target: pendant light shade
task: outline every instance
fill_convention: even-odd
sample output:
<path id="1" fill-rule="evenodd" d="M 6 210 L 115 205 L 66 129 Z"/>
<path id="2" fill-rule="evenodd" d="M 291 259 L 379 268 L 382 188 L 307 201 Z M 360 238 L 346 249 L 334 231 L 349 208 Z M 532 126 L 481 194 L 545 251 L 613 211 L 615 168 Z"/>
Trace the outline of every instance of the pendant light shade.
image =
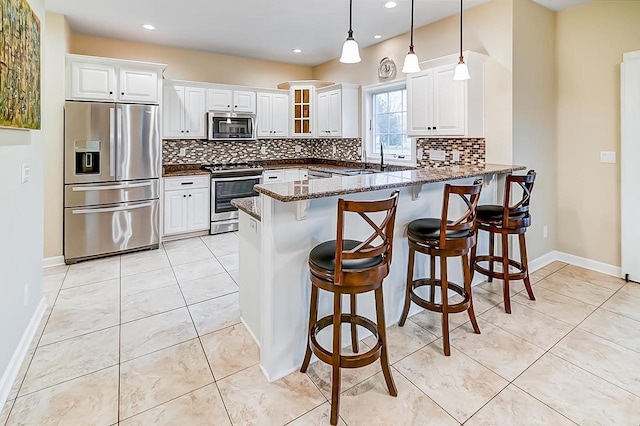
<path id="1" fill-rule="evenodd" d="M 410 41 L 409 52 L 405 58 L 402 70 L 403 73 L 415 73 L 421 71 L 419 64 L 418 58 L 414 51 L 413 38 L 414 14 L 414 0 L 411 0 L 411 20 L 410 37 Z"/>
<path id="2" fill-rule="evenodd" d="M 346 40 L 343 45 L 342 52 L 340 59 L 340 63 L 357 63 L 361 61 L 361 58 L 359 54 L 359 48 L 357 43 L 353 37 L 352 22 L 352 6 L 353 0 L 350 0 L 350 23 L 349 27 L 348 36 Z"/>
<path id="3" fill-rule="evenodd" d="M 463 43 L 463 0 L 460 0 L 460 55 L 459 62 L 454 71 L 454 80 L 466 80 L 470 79 L 470 76 L 467 65 L 464 61 L 462 49 Z"/>

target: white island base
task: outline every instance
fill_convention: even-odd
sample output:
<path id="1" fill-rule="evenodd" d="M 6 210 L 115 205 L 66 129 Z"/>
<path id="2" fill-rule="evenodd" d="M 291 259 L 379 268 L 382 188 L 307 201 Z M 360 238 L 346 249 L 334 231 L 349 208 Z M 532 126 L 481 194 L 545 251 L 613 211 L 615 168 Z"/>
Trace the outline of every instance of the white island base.
<path id="1" fill-rule="evenodd" d="M 337 198 L 355 200 L 375 200 L 389 197 L 393 188 L 299 201 L 281 202 L 264 194 L 260 195 L 261 221 L 240 210 L 239 232 L 240 242 L 240 299 L 242 320 L 260 347 L 260 366 L 268 381 L 274 381 L 300 369 L 306 346 L 311 286 L 307 254 L 319 243 L 336 238 Z M 383 286 L 386 321 L 389 326 L 397 323 L 403 309 L 408 259 L 407 224 L 418 217 L 441 217 L 444 182 L 424 184 L 421 190 L 413 186 L 401 187 L 394 234 L 393 257 L 390 273 Z M 347 215 L 345 223 L 345 238 L 363 239 L 370 235 L 371 229 L 358 215 Z M 497 204 L 497 175 L 485 175 L 480 204 Z M 375 320 L 374 298 L 372 293 L 358 296 L 358 314 Z M 450 258 L 448 266 L 449 281 L 462 283 L 461 261 L 457 258 Z M 320 290 L 319 317 L 332 314 L 332 295 Z M 428 257 L 416 254 L 415 277 L 425 277 L 428 273 Z M 488 235 L 481 232 L 478 242 L 478 253 L 488 253 Z M 331 348 L 331 327 L 322 332 L 319 341 L 324 347 Z M 349 326 L 343 326 L 343 339 L 346 347 L 350 344 Z M 473 184 L 475 177 L 450 181 L 457 185 Z M 358 327 L 360 340 L 370 334 L 366 329 Z M 409 315 L 417 313 L 422 309 L 413 304 Z M 475 275 L 474 284 L 484 280 L 481 276 Z M 350 306 L 346 298 L 343 306 Z"/>

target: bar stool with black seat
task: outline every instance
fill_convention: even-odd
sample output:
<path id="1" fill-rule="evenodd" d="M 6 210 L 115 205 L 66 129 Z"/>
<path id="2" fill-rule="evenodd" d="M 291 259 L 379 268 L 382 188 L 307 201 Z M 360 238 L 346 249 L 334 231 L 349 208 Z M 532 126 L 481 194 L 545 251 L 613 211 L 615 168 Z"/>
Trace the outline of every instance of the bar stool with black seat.
<path id="1" fill-rule="evenodd" d="M 366 366 L 380 359 L 383 373 L 389 392 L 393 396 L 397 396 L 397 390 L 392 377 L 388 359 L 382 287 L 383 280 L 388 275 L 392 256 L 393 234 L 399 191 L 394 191 L 389 199 L 377 201 L 354 201 L 338 200 L 337 239 L 317 245 L 309 254 L 309 263 L 312 285 L 307 347 L 304 360 L 300 371 L 305 374 L 313 353 L 322 361 L 332 366 L 332 378 L 331 425 L 337 424 L 341 383 L 340 368 L 356 368 Z M 373 233 L 363 241 L 344 239 L 345 213 L 356 213 L 373 229 Z M 356 295 L 371 291 L 375 292 L 376 322 L 356 314 Z M 333 293 L 333 314 L 318 319 L 318 289 Z M 377 343 L 367 352 L 359 354 L 357 331 L 356 326 L 361 326 L 369 330 L 377 339 Z M 341 355 L 342 342 L 341 323 L 349 323 L 351 327 L 351 343 L 353 351 L 356 355 Z M 333 326 L 333 342 L 331 352 L 318 343 L 317 337 L 320 331 L 329 326 Z M 350 295 L 350 313 L 346 314 L 342 312 L 342 295 Z M 384 214 L 382 221 L 374 221 Z"/>
<path id="2" fill-rule="evenodd" d="M 404 308 L 398 325 L 404 327 L 412 301 L 426 310 L 442 313 L 442 328 L 444 352 L 446 356 L 450 356 L 449 327 L 449 314 L 467 311 L 475 333 L 480 334 L 473 307 L 469 253 L 476 243 L 476 233 L 475 229 L 476 211 L 482 186 L 482 180 L 476 180 L 473 185 L 463 186 L 445 185 L 443 206 L 441 218 L 424 218 L 415 220 L 409 223 L 407 230 L 409 246 L 409 254 L 407 280 Z M 448 281 L 447 272 L 447 261 L 448 257 L 461 257 L 464 282 L 462 286 Z M 413 279 L 415 256 L 416 251 L 430 256 L 430 278 Z M 463 200 L 466 210 L 455 220 L 449 220 L 449 215 L 451 195 L 457 195 Z M 449 305 L 448 290 L 452 290 L 464 299 L 460 302 Z M 425 299 L 415 292 L 419 287 L 427 287 L 430 292 L 430 300 Z M 436 257 L 440 257 L 440 279 L 436 279 Z M 440 287 L 441 303 L 435 303 L 436 287 Z"/>
<path id="3" fill-rule="evenodd" d="M 482 205 L 478 207 L 477 229 L 489 232 L 489 255 L 476 256 L 476 249 L 472 250 L 471 258 L 472 274 L 476 271 L 488 277 L 488 282 L 492 282 L 494 278 L 503 280 L 503 295 L 506 314 L 511 313 L 510 292 L 509 287 L 512 280 L 523 280 L 530 300 L 535 300 L 529 277 L 525 233 L 531 222 L 529 211 L 530 199 L 536 175 L 535 170 L 530 170 L 526 175 L 520 176 L 508 174 L 506 179 L 503 205 Z M 518 235 L 521 261 L 517 261 L 509 258 L 509 235 Z M 495 256 L 494 251 L 495 234 L 501 235 L 502 247 L 501 256 Z M 511 199 L 516 184 L 522 189 L 522 196 L 518 202 L 511 206 Z M 494 266 L 495 262 L 502 265 L 501 271 L 496 271 Z M 488 262 L 488 269 L 482 266 L 480 262 Z M 511 272 L 510 267 L 515 268 L 516 272 Z"/>

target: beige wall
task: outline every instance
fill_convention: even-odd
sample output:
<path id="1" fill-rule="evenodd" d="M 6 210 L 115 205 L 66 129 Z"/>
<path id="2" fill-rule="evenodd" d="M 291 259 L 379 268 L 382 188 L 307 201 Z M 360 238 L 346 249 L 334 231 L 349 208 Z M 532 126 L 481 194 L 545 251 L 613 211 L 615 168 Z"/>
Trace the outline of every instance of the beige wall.
<path id="1" fill-rule="evenodd" d="M 556 245 L 557 152 L 556 131 L 556 15 L 557 14 L 529 0 L 514 0 L 513 23 L 513 162 L 536 170 L 537 175 L 533 193 L 531 207 L 533 223 L 526 236 L 529 258 L 534 259 L 555 249 Z M 543 226 L 548 226 L 548 238 L 543 238 Z"/>
<path id="2" fill-rule="evenodd" d="M 70 33 L 69 27 L 64 16 L 60 14 L 46 13 L 47 25 L 44 36 L 47 43 L 47 48 L 45 52 L 45 61 L 47 72 L 45 76 L 46 81 L 43 99 L 43 107 L 46 111 L 43 124 L 47 131 L 45 135 L 44 158 L 44 173 L 47 178 L 44 183 L 44 203 L 45 207 L 44 226 L 45 233 L 44 244 L 44 258 L 61 256 L 63 246 L 62 233 L 63 211 L 63 148 L 65 86 L 59 83 L 65 81 L 65 55 L 68 50 L 68 44 Z"/>
<path id="3" fill-rule="evenodd" d="M 42 302 L 43 286 L 42 256 L 43 248 L 43 160 L 45 140 L 44 136 L 47 131 L 47 110 L 42 108 L 43 125 L 41 130 L 20 130 L 0 128 L 0 209 L 0 383 L 10 384 L 13 379 L 11 375 L 4 376 L 12 360 L 17 363 L 12 366 L 17 369 L 21 362 L 19 349 L 26 351 L 26 347 L 18 348 L 25 331 L 33 320 L 36 328 L 40 318 L 34 318 L 38 305 Z M 45 0 L 29 0 L 28 2 L 40 21 L 41 35 L 46 31 Z M 47 48 L 46 37 L 41 37 L 41 75 L 45 76 L 48 70 L 43 60 Z M 30 168 L 30 178 L 28 182 L 21 183 L 22 164 L 28 164 Z M 43 96 L 48 89 L 48 82 L 41 77 Z M 23 292 L 28 285 L 28 296 L 26 301 Z M 16 370 L 9 373 L 17 374 Z"/>
<path id="4" fill-rule="evenodd" d="M 163 63 L 168 65 L 164 75 L 168 79 L 172 79 L 242 85 L 273 88 L 284 81 L 312 79 L 312 67 L 274 62 L 242 57 L 146 44 L 83 35 L 73 34 L 71 40 L 70 49 L 71 53 L 133 60 Z"/>
<path id="5" fill-rule="evenodd" d="M 620 265 L 620 164 L 603 164 L 599 162 L 599 151 L 619 151 L 620 131 L 620 66 L 623 52 L 640 50 L 640 1 L 594 2 L 559 12 L 557 16 L 558 106 L 558 233 L 557 250 L 615 265 Z"/>
<path id="6" fill-rule="evenodd" d="M 464 49 L 487 53 L 491 57 L 485 64 L 485 134 L 487 141 L 487 161 L 499 163 L 512 163 L 512 136 L 512 8 L 513 0 L 495 0 L 469 10 L 464 16 Z M 361 50 L 362 63 L 354 64 L 341 64 L 337 59 L 314 67 L 313 74 L 314 79 L 362 84 L 366 85 L 378 83 L 377 70 L 379 61 L 384 57 L 389 57 L 394 60 L 398 68 L 398 79 L 405 78 L 400 69 L 409 46 L 409 34 L 407 33 Z M 415 30 L 414 35 L 415 50 L 420 60 L 424 61 L 456 53 L 459 48 L 459 16 L 455 15 Z"/>

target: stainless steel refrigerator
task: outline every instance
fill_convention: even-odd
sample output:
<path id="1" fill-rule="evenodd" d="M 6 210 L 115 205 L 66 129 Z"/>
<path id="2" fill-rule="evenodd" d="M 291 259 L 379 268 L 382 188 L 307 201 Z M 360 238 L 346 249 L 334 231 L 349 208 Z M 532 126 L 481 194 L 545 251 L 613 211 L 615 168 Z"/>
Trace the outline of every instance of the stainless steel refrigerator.
<path id="1" fill-rule="evenodd" d="M 159 129 L 159 113 L 157 105 L 138 105 L 105 103 L 65 102 L 64 205 L 64 255 L 66 263 L 144 248 L 157 248 L 159 244 L 159 178 L 161 166 L 161 145 Z"/>

